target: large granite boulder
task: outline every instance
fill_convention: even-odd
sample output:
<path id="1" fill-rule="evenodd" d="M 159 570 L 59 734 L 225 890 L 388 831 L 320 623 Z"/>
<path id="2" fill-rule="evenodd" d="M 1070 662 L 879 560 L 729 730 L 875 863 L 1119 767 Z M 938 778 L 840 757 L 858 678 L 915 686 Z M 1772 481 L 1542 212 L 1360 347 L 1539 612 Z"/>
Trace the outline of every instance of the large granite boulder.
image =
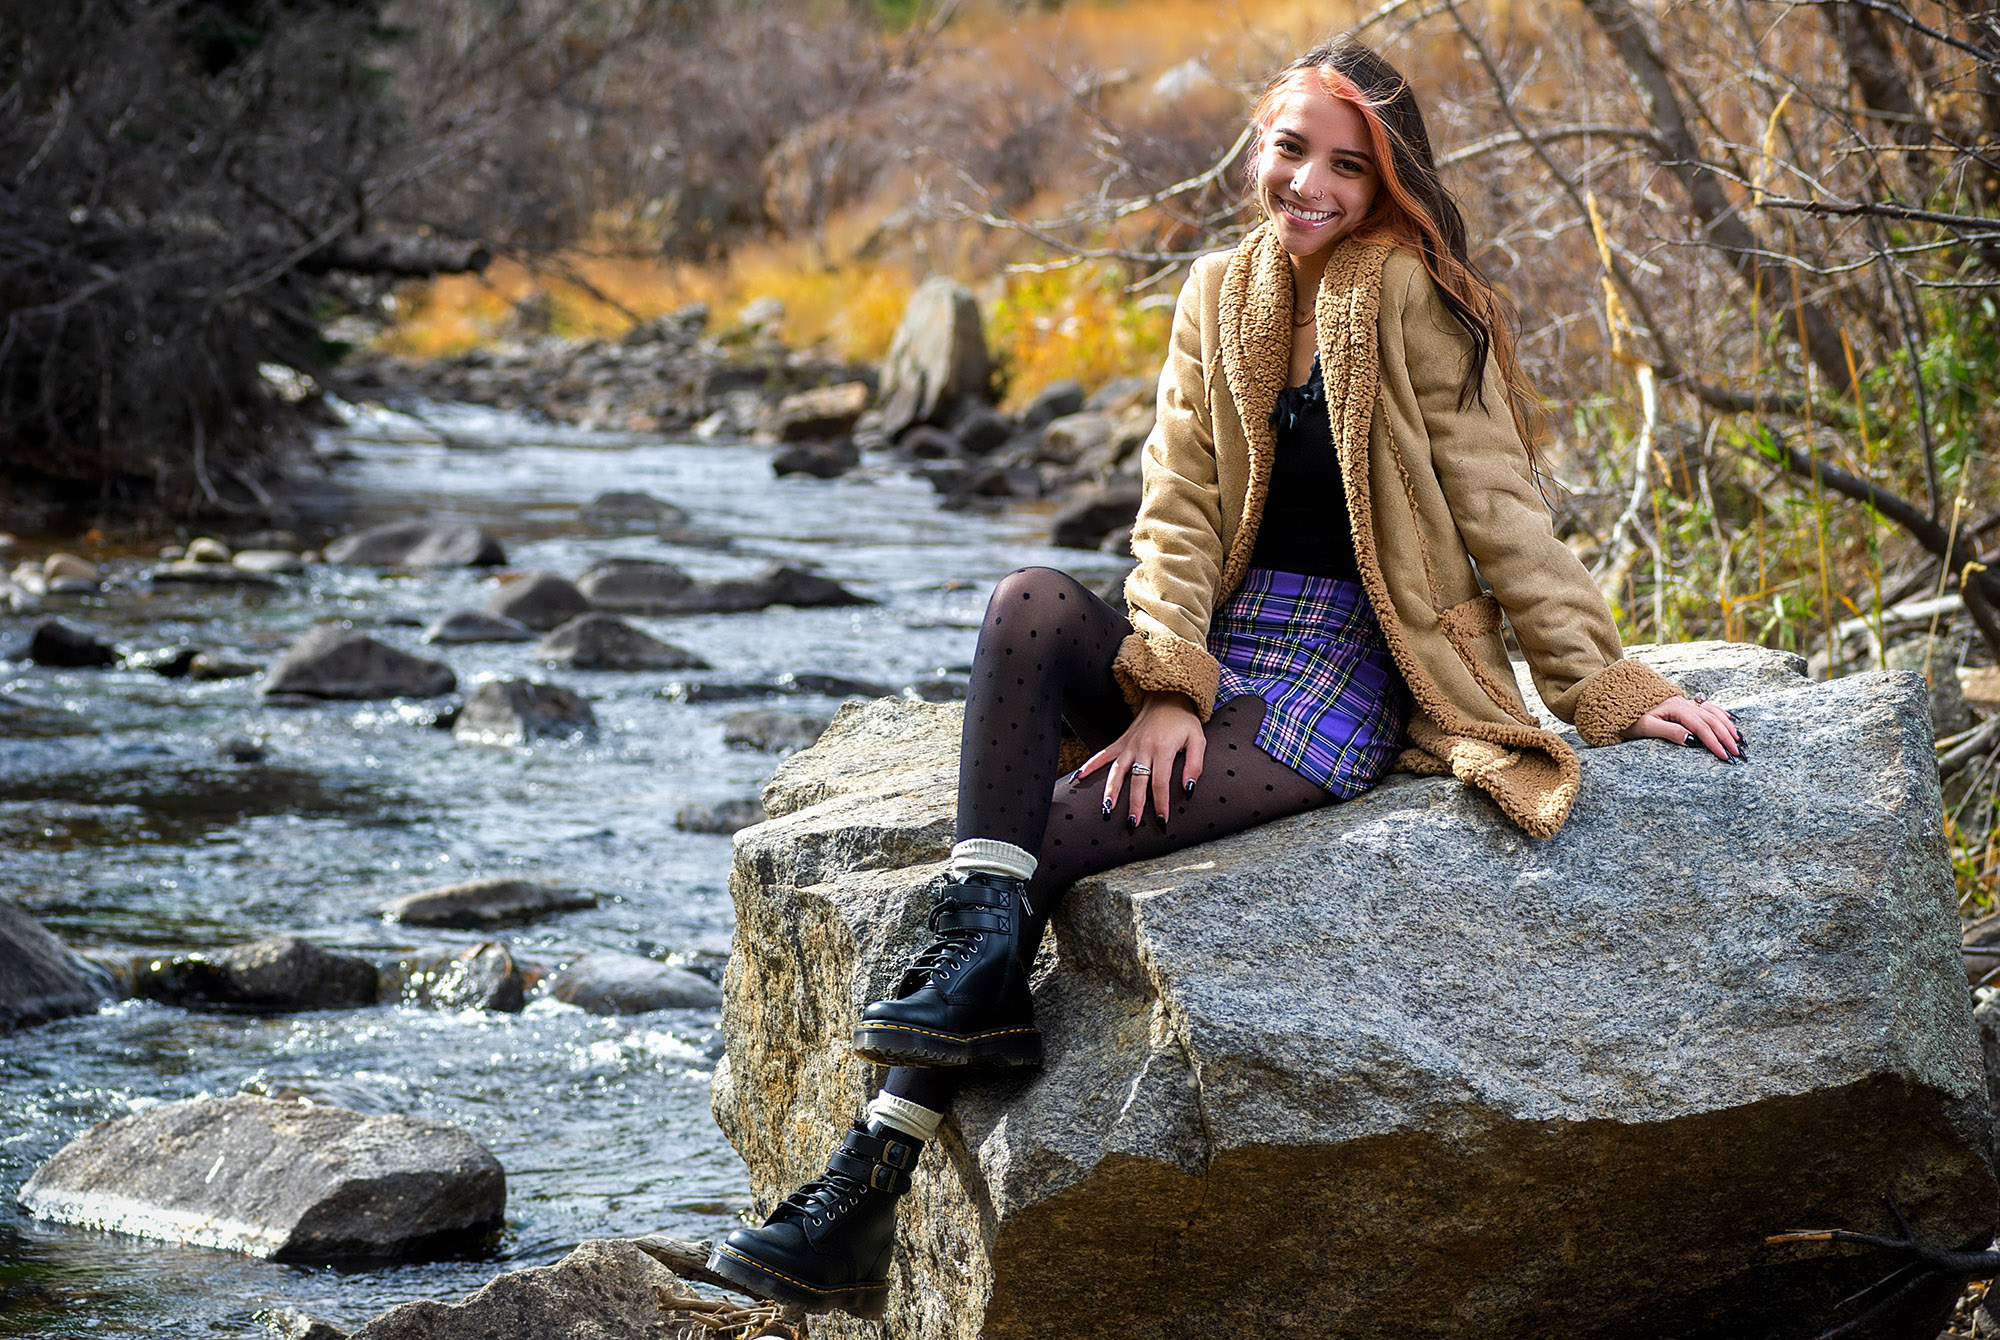
<path id="1" fill-rule="evenodd" d="M 445 664 L 398 650 L 339 623 L 316 625 L 273 664 L 259 688 L 265 695 L 288 695 L 347 700 L 370 700 L 403 697 L 428 698 L 450 693 L 456 686 L 456 674 Z"/>
<path id="2" fill-rule="evenodd" d="M 461 1303 L 451 1305 L 425 1300 L 401 1304 L 352 1333 L 348 1340 L 572 1340 L 707 1340 L 719 1333 L 696 1318 L 715 1317 L 717 1304 L 702 1301 L 678 1276 L 629 1241 L 594 1239 L 582 1243 L 559 1263 L 503 1273 Z M 675 1303 L 688 1305 L 676 1313 Z"/>
<path id="3" fill-rule="evenodd" d="M 328 563 L 390 567 L 443 567 L 500 566 L 507 562 L 503 545 L 485 529 L 473 523 L 414 520 L 378 526 L 334 539 L 325 550 Z"/>
<path id="4" fill-rule="evenodd" d="M 505 1176 L 497 1160 L 462 1129 L 446 1123 L 397 1115 L 367 1115 L 331 1106 L 240 1095 L 166 1103 L 97 1125 L 76 1137 L 35 1173 L 19 1191 L 19 1204 L 36 1218 L 291 1261 L 406 1258 L 461 1251 L 500 1229 L 505 1205 Z"/>
<path id="5" fill-rule="evenodd" d="M 1582 799 L 1556 839 L 1530 840 L 1457 780 L 1397 777 L 1360 799 L 1081 882 L 1060 905 L 1034 987 L 1047 1067 L 968 1085 L 906 1200 L 887 1322 L 814 1321 L 817 1337 L 1339 1335 L 1343 1337 L 1798 1337 L 1843 1316 L 1838 1303 L 1900 1264 L 1848 1248 L 1763 1242 L 1786 1228 L 1836 1226 L 1892 1232 L 1883 1196 L 1892 1192 L 1929 1242 L 1983 1243 L 1996 1225 L 1986 1088 L 1971 1028 L 1923 683 L 1900 673 L 1809 683 L 1797 657 L 1700 643 L 1637 654 L 1739 714 L 1755 751 L 1742 767 L 1653 740 L 1585 751 Z M 844 708 L 818 746 L 784 764 L 764 795 L 771 821 L 737 835 L 733 888 L 738 918 L 713 1108 L 766 1206 L 814 1173 L 872 1077 L 847 1046 L 859 1006 L 886 990 L 922 932 L 926 890 L 951 842 L 958 709 L 892 700 Z"/>
<path id="6" fill-rule="evenodd" d="M 884 363 L 880 382 L 881 431 L 892 437 L 913 425 L 935 422 L 961 396 L 985 396 L 990 376 L 990 362 L 977 303 L 971 292 L 943 275 L 927 279 L 913 294 Z"/>
<path id="7" fill-rule="evenodd" d="M 115 993 L 110 972 L 75 953 L 27 913 L 9 900 L 0 899 L 0 1032 L 56 1018 L 87 1012 Z"/>

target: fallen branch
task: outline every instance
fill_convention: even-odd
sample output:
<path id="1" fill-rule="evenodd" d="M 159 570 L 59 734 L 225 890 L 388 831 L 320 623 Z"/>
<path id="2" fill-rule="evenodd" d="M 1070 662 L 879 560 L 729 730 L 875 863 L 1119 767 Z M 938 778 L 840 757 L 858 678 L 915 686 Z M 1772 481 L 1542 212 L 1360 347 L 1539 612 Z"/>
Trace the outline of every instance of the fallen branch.
<path id="1" fill-rule="evenodd" d="M 1949 777 L 2000 743 L 2000 715 L 1990 719 L 1974 730 L 1937 742 L 1942 751 L 1938 757 L 1940 777 Z"/>
<path id="2" fill-rule="evenodd" d="M 629 1239 L 632 1245 L 667 1267 L 680 1277 L 738 1293 L 743 1292 L 737 1283 L 706 1268 L 710 1250 L 708 1243 L 679 1239 L 655 1234 Z"/>
<path id="3" fill-rule="evenodd" d="M 482 272 L 491 261 L 491 252 L 480 242 L 421 235 L 392 234 L 340 238 L 324 248 L 303 258 L 297 267 L 306 274 L 322 274 L 333 271 L 400 277 L 421 278 L 441 274 Z"/>
<path id="4" fill-rule="evenodd" d="M 661 1296 L 661 1306 L 670 1315 L 683 1315 L 717 1335 L 728 1335 L 733 1340 L 758 1340 L 762 1337 L 776 1337 L 785 1340 L 806 1340 L 804 1313 L 795 1307 L 757 1299 L 745 1305 L 734 1301 Z M 707 1284 L 738 1295 L 745 1293 L 740 1284 L 708 1269 L 710 1243 L 655 1234 L 627 1240 L 631 1245 L 658 1261 L 682 1279 Z"/>
<path id="5" fill-rule="evenodd" d="M 1863 1333 L 1912 1296 L 1946 1280 L 1969 1281 L 2000 1276 L 2000 1250 L 1973 1251 L 1938 1248 L 1918 1241 L 1894 1196 L 1883 1197 L 1902 1234 L 1900 1238 L 1838 1229 L 1793 1230 L 1765 1237 L 1766 1245 L 1798 1243 L 1842 1243 L 1904 1253 L 1915 1260 L 1872 1286 L 1871 1290 L 1897 1285 L 1894 1289 L 1851 1319 L 1818 1333 L 1812 1340 L 1840 1340 Z M 1906 1274 L 1910 1276 L 1897 1286 L 1898 1277 Z"/>
<path id="6" fill-rule="evenodd" d="M 1803 477 L 1812 478 L 1833 491 L 1868 506 L 1900 526 L 1956 574 L 1967 611 L 1989 650 L 2000 658 L 2000 620 L 1994 612 L 2000 605 L 2000 575 L 1984 564 L 1959 535 L 1950 532 L 1913 503 L 1792 446 L 1774 441 L 1768 447 L 1746 449 Z"/>

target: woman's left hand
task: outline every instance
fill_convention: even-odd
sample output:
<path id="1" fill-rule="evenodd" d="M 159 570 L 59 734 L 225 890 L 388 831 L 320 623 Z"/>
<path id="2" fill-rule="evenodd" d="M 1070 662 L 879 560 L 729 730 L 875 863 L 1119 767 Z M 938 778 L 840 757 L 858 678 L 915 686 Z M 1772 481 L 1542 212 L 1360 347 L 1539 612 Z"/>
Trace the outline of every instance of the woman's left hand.
<path id="1" fill-rule="evenodd" d="M 1647 737 L 1663 738 L 1677 744 L 1700 745 L 1725 762 L 1738 762 L 1747 752 L 1747 741 L 1732 714 L 1697 695 L 1692 699 L 1680 696 L 1669 698 L 1647 712 L 1623 732 L 1623 738 L 1630 740 Z"/>

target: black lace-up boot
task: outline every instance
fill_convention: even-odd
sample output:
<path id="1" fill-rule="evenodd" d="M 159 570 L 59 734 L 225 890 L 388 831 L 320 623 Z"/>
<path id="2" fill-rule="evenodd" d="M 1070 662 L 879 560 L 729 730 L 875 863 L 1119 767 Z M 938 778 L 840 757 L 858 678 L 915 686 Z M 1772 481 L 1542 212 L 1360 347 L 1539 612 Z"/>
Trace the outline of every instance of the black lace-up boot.
<path id="1" fill-rule="evenodd" d="M 884 1316 L 898 1197 L 907 1192 L 923 1143 L 881 1124 L 856 1122 L 830 1157 L 825 1172 L 787 1197 L 760 1228 L 734 1230 L 713 1248 L 707 1267 L 756 1295 L 816 1312 L 840 1309 L 869 1320 Z"/>
<path id="2" fill-rule="evenodd" d="M 855 1050 L 863 1059 L 886 1065 L 1036 1066 L 1041 1063 L 1041 1035 L 1034 1025 L 1029 987 L 1030 962 L 1024 958 L 1025 880 L 977 872 L 947 881 L 927 918 L 935 938 L 906 969 L 891 999 L 867 1005 L 855 1033 Z"/>

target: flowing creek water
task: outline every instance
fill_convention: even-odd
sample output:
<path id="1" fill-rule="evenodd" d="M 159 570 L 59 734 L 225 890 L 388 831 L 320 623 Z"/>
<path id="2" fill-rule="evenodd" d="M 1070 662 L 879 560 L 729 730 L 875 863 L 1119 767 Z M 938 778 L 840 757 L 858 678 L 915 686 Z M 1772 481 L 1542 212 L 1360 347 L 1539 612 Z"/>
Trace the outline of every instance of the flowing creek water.
<path id="1" fill-rule="evenodd" d="M 449 447 L 385 419 L 328 440 L 343 527 L 420 516 L 482 521 L 507 544 L 511 567 L 576 575 L 608 555 L 669 559 L 701 577 L 745 575 L 773 559 L 812 564 L 878 605 L 632 621 L 707 658 L 714 670 L 670 675 L 552 671 L 535 665 L 530 644 L 422 647 L 421 625 L 489 598 L 492 575 L 320 568 L 271 592 L 146 586 L 138 559 L 119 565 L 105 594 L 53 611 L 131 650 L 195 643 L 266 663 L 314 622 L 335 617 L 453 665 L 463 687 L 491 675 L 534 676 L 582 691 L 600 720 L 595 739 L 508 749 L 464 746 L 428 724 L 436 705 L 406 702 L 277 707 L 260 704 L 253 681 L 171 682 L 143 670 L 65 671 L 0 660 L 0 888 L 78 948 L 122 955 L 212 949 L 286 931 L 385 961 L 411 951 L 465 947 L 481 934 L 386 925 L 373 910 L 390 895 L 486 875 L 514 875 L 593 890 L 599 906 L 497 934 L 521 960 L 552 969 L 595 946 L 652 954 L 719 978 L 731 935 L 728 838 L 676 830 L 680 806 L 755 794 L 777 760 L 723 746 L 723 719 L 747 705 L 830 712 L 832 698 L 685 702 L 664 691 L 671 680 L 761 681 L 786 672 L 828 672 L 897 687 L 966 668 L 987 588 L 1013 566 L 1055 561 L 1088 578 L 1116 571 L 1115 559 L 1045 549 L 1045 518 L 943 513 L 925 482 L 887 466 L 833 481 L 772 477 L 765 449 L 547 429 L 510 417 L 438 407 L 451 421 Z M 132 1001 L 0 1039 L 0 1336 L 268 1336 L 258 1310 L 290 1305 L 349 1328 L 407 1299 L 455 1299 L 502 1270 L 556 1260 L 583 1238 L 658 1232 L 705 1238 L 726 1230 L 750 1204 L 745 1173 L 709 1116 L 709 1080 L 720 1049 L 718 1019 L 706 1010 L 601 1018 L 534 994 L 520 1015 L 387 1006 L 280 1016 L 209 1014 Z M 458 1122 L 495 1153 L 508 1173 L 507 1229 L 490 1257 L 360 1271 L 299 1267 L 30 1221 L 12 1198 L 32 1170 L 88 1125 L 161 1101 L 238 1092 L 296 1092 L 366 1112 L 398 1112 Z M 694 527 L 731 538 L 727 548 L 670 546 L 652 533 L 607 533 L 581 521 L 578 505 L 607 489 L 639 489 L 687 508 Z M 246 736 L 267 746 L 262 763 L 226 762 L 217 743 Z M 0 646 L 18 642 L 29 620 L 0 621 Z"/>

